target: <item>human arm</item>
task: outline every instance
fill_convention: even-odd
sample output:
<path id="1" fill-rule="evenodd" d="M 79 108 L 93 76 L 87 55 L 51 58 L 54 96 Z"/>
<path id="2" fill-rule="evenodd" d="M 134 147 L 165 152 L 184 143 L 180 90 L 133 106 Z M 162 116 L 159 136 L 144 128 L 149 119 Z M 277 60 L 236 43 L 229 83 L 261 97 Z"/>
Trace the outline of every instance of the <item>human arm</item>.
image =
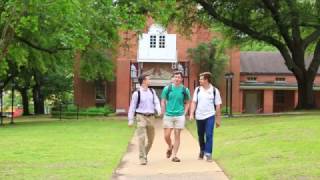
<path id="1" fill-rule="evenodd" d="M 161 102 L 161 115 L 164 115 L 165 113 L 166 104 L 166 100 L 164 99 L 162 99 Z"/>
<path id="2" fill-rule="evenodd" d="M 219 90 L 218 89 L 214 89 L 216 90 L 216 96 L 215 100 L 216 110 L 215 116 L 216 118 L 215 123 L 216 121 L 216 128 L 219 128 L 221 125 L 221 106 L 222 102 Z"/>
<path id="3" fill-rule="evenodd" d="M 190 111 L 190 118 L 188 119 L 193 120 L 195 118 L 195 116 L 194 118 L 196 106 L 197 98 L 197 92 L 199 87 L 197 87 L 194 92 L 191 104 Z"/>
<path id="4" fill-rule="evenodd" d="M 158 96 L 157 97 L 156 93 L 154 93 L 154 97 L 155 103 L 154 101 L 155 106 L 155 110 L 156 110 L 158 116 L 161 116 L 162 113 L 161 106 Z"/>
<path id="5" fill-rule="evenodd" d="M 166 109 L 167 97 L 168 86 L 167 86 L 165 87 L 164 87 L 162 92 L 161 95 L 161 115 L 163 115 L 164 117 Z"/>
<path id="6" fill-rule="evenodd" d="M 190 110 L 190 116 L 189 120 L 193 120 L 194 118 L 195 108 L 196 104 L 193 100 L 191 103 Z"/>
<path id="7" fill-rule="evenodd" d="M 191 97 L 190 92 L 188 88 L 186 88 L 187 98 L 185 100 L 184 110 L 184 114 L 187 115 L 190 109 L 190 103 Z"/>
<path id="8" fill-rule="evenodd" d="M 138 93 L 136 92 L 134 92 L 131 99 L 130 106 L 128 112 L 128 126 L 131 127 L 134 123 L 134 117 L 136 109 L 136 105 L 138 98 Z"/>
<path id="9" fill-rule="evenodd" d="M 216 122 L 215 125 L 216 123 L 216 128 L 219 128 L 221 125 L 221 107 L 220 109 L 221 105 L 220 104 L 218 105 L 216 105 L 216 109 L 215 122 Z"/>

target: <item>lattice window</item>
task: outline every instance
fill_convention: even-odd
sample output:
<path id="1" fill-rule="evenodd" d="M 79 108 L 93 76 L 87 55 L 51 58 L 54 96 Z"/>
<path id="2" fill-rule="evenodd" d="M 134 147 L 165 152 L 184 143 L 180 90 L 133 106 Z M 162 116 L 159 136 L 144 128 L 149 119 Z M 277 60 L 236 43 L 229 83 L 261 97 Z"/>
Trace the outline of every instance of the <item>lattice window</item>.
<path id="1" fill-rule="evenodd" d="M 150 38 L 150 48 L 156 48 L 156 36 L 155 35 L 151 35 Z"/>
<path id="2" fill-rule="evenodd" d="M 159 38 L 159 48 L 165 48 L 165 36 L 164 35 L 160 35 Z"/>
<path id="3" fill-rule="evenodd" d="M 284 77 L 276 77 L 275 81 L 278 82 L 285 82 L 286 80 L 286 78 Z"/>
<path id="4" fill-rule="evenodd" d="M 256 82 L 257 78 L 254 76 L 248 76 L 247 79 L 247 81 Z"/>

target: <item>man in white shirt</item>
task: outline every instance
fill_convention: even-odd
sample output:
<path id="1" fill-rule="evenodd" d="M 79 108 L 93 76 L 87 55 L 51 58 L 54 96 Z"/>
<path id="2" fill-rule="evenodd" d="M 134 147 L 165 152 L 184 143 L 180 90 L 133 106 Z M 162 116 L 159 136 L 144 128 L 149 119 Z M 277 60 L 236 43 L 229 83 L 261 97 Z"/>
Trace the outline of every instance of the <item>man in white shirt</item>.
<path id="1" fill-rule="evenodd" d="M 202 159 L 205 155 L 207 162 L 212 162 L 213 140 L 214 129 L 214 125 L 216 124 L 216 128 L 220 127 L 221 123 L 221 117 L 220 106 L 222 103 L 219 90 L 213 86 L 210 82 L 211 82 L 212 76 L 210 72 L 205 72 L 200 74 L 199 83 L 200 81 L 200 86 L 195 89 L 192 102 L 191 104 L 190 117 L 191 120 L 195 118 L 197 123 L 197 128 L 199 144 L 200 148 L 199 159 Z"/>

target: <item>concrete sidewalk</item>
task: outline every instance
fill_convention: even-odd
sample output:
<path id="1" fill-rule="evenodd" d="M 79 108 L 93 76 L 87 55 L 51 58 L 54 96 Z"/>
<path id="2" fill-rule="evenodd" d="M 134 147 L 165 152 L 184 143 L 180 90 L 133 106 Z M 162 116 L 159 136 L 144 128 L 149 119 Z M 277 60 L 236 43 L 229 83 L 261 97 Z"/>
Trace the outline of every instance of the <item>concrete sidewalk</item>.
<path id="1" fill-rule="evenodd" d="M 119 166 L 115 172 L 112 179 L 117 180 L 168 180 L 182 179 L 203 180 L 229 180 L 219 166 L 214 162 L 210 163 L 203 160 L 197 160 L 198 152 L 199 150 L 197 141 L 192 136 L 187 129 L 183 130 L 181 134 L 181 142 L 178 155 L 182 162 L 173 162 L 169 159 L 166 158 L 166 154 L 167 146 L 164 140 L 163 135 L 162 123 L 159 119 L 156 124 L 156 134 L 154 142 L 148 156 L 148 164 L 145 166 L 139 164 L 138 153 L 138 142 L 136 134 L 129 145 L 128 152 L 124 156 Z"/>

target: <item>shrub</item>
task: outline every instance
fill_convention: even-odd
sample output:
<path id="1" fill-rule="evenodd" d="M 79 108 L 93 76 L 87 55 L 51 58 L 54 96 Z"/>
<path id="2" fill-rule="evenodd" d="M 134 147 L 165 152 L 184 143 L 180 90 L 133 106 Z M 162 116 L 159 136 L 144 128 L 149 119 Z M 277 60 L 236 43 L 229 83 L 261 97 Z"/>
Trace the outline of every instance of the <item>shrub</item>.
<path id="1" fill-rule="evenodd" d="M 69 105 L 61 105 L 61 107 L 56 107 L 52 108 L 52 113 L 50 114 L 54 117 L 59 117 L 60 115 L 60 108 L 61 110 L 61 116 L 66 117 L 71 117 L 79 115 L 80 116 L 107 116 L 115 111 L 113 109 L 111 106 L 107 105 L 104 107 L 97 107 L 83 108 L 79 109 L 79 112 L 77 112 L 78 110 L 77 106 L 71 104 Z"/>

